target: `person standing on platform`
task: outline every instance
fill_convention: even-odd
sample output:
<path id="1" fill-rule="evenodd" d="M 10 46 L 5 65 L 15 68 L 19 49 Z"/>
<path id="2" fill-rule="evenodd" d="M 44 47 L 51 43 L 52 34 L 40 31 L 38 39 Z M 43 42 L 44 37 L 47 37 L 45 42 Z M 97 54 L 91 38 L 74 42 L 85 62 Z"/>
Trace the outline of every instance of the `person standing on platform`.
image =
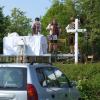
<path id="1" fill-rule="evenodd" d="M 69 33 L 68 36 L 68 43 L 70 47 L 70 53 L 73 54 L 74 54 L 74 46 L 75 42 L 73 41 L 75 41 L 74 37 L 75 39 L 75 34 L 73 33 Z M 75 29 L 75 21 L 74 17 L 71 17 L 70 20 L 70 24 L 68 24 L 67 28 L 66 26 L 66 31 L 69 29 Z"/>
<path id="2" fill-rule="evenodd" d="M 32 29 L 32 35 L 36 34 L 34 35 L 38 34 L 37 35 L 41 32 L 41 25 L 40 18 L 36 17 L 35 20 L 35 22 L 33 22 Z"/>
<path id="3" fill-rule="evenodd" d="M 53 19 L 51 23 L 50 22 L 46 28 L 47 31 L 48 29 L 49 33 L 48 37 L 49 43 L 49 52 L 52 53 L 56 53 L 57 51 L 57 42 L 59 35 L 59 34 L 61 30 L 56 20 L 57 19 Z"/>

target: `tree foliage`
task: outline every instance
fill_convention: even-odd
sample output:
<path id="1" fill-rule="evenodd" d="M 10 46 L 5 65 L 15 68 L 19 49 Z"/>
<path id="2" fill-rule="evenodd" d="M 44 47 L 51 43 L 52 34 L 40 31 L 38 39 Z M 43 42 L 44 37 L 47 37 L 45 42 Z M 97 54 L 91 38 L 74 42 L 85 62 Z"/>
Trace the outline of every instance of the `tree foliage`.
<path id="1" fill-rule="evenodd" d="M 64 4 L 60 2 L 58 1 L 60 0 L 55 0 L 54 2 L 53 0 L 52 7 L 51 5 L 50 10 L 49 8 L 47 12 L 42 18 L 42 30 L 43 28 L 42 32 L 45 34 L 49 34 L 46 32 L 46 26 L 50 23 L 53 18 L 56 18 L 61 27 L 62 31 L 62 33 L 65 33 L 65 28 L 69 22 L 68 18 L 69 20 L 71 16 L 75 16 L 76 12 L 75 14 L 75 10 L 73 6 L 73 2 L 69 0 L 66 0 L 68 1 L 64 3 Z"/>
<path id="2" fill-rule="evenodd" d="M 8 16 L 5 17 L 3 13 L 3 7 L 0 7 L 0 53 L 2 53 L 2 48 L 3 46 L 2 41 L 3 43 L 3 38 L 5 35 L 8 24 L 9 26 L 8 20 Z"/>
<path id="3" fill-rule="evenodd" d="M 80 13 L 84 23 L 83 22 L 83 26 L 87 28 L 88 35 L 89 41 L 88 39 L 88 44 L 90 44 L 91 49 L 88 50 L 91 50 L 91 55 L 93 53 L 95 55 L 100 55 L 100 44 L 99 46 L 100 42 L 100 0 L 94 0 L 96 1 L 92 0 L 78 0 L 79 3 L 81 7 Z"/>
<path id="4" fill-rule="evenodd" d="M 20 34 L 18 35 L 26 35 L 31 32 L 31 26 L 30 22 L 31 24 L 31 19 L 26 17 L 25 14 L 26 13 L 20 10 L 21 9 L 14 8 L 12 11 L 10 18 L 10 24 L 8 28 L 6 29 L 10 32 L 16 32 Z"/>
<path id="5" fill-rule="evenodd" d="M 0 7 L 0 40 L 2 40 L 2 38 L 4 35 L 6 31 L 6 29 L 5 31 L 6 25 L 7 17 L 4 16 L 3 11 L 3 7 Z"/>

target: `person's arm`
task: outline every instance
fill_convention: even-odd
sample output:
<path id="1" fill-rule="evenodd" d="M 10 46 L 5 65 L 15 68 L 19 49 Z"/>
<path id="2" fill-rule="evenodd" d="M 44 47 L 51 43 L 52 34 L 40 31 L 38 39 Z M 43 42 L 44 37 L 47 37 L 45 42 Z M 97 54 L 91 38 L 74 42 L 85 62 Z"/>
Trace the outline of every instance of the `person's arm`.
<path id="1" fill-rule="evenodd" d="M 60 25 L 58 25 L 58 29 L 59 33 L 58 31 L 58 38 L 59 36 L 60 35 L 62 30 L 61 29 Z"/>
<path id="2" fill-rule="evenodd" d="M 51 24 L 49 24 L 46 28 L 46 30 L 51 30 Z"/>
<path id="3" fill-rule="evenodd" d="M 39 32 L 41 32 L 41 22 L 39 22 Z"/>
<path id="4" fill-rule="evenodd" d="M 69 23 L 65 29 L 66 29 L 66 33 L 69 28 Z"/>
<path id="5" fill-rule="evenodd" d="M 61 30 L 62 32 L 60 25 L 58 25 L 59 30 L 59 34 L 61 34 Z"/>

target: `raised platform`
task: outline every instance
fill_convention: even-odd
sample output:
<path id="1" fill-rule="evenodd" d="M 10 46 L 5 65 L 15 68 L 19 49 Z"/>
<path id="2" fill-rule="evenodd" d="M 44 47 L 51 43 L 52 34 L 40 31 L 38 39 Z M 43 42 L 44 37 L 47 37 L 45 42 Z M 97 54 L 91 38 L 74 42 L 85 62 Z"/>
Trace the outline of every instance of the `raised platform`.
<path id="1" fill-rule="evenodd" d="M 52 61 L 52 59 L 59 60 L 63 59 L 74 58 L 74 55 L 72 54 L 45 54 L 41 56 L 37 56 L 31 55 L 32 56 L 28 55 L 17 55 L 19 56 L 13 55 L 9 56 L 5 55 L 0 55 L 0 63 L 30 63 L 34 62 L 43 63 L 51 63 Z"/>

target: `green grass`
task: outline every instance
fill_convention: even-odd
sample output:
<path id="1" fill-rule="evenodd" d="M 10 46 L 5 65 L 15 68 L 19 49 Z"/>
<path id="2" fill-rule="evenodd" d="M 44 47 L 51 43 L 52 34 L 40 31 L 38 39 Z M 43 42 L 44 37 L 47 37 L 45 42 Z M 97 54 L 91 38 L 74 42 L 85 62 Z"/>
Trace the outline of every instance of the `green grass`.
<path id="1" fill-rule="evenodd" d="M 100 63 L 83 64 L 77 64 L 79 65 L 71 64 L 66 64 L 58 63 L 54 63 L 55 67 L 56 66 L 62 70 L 70 80 L 73 80 L 77 82 L 77 86 L 80 91 L 83 98 L 85 98 L 85 100 L 100 100 Z"/>

